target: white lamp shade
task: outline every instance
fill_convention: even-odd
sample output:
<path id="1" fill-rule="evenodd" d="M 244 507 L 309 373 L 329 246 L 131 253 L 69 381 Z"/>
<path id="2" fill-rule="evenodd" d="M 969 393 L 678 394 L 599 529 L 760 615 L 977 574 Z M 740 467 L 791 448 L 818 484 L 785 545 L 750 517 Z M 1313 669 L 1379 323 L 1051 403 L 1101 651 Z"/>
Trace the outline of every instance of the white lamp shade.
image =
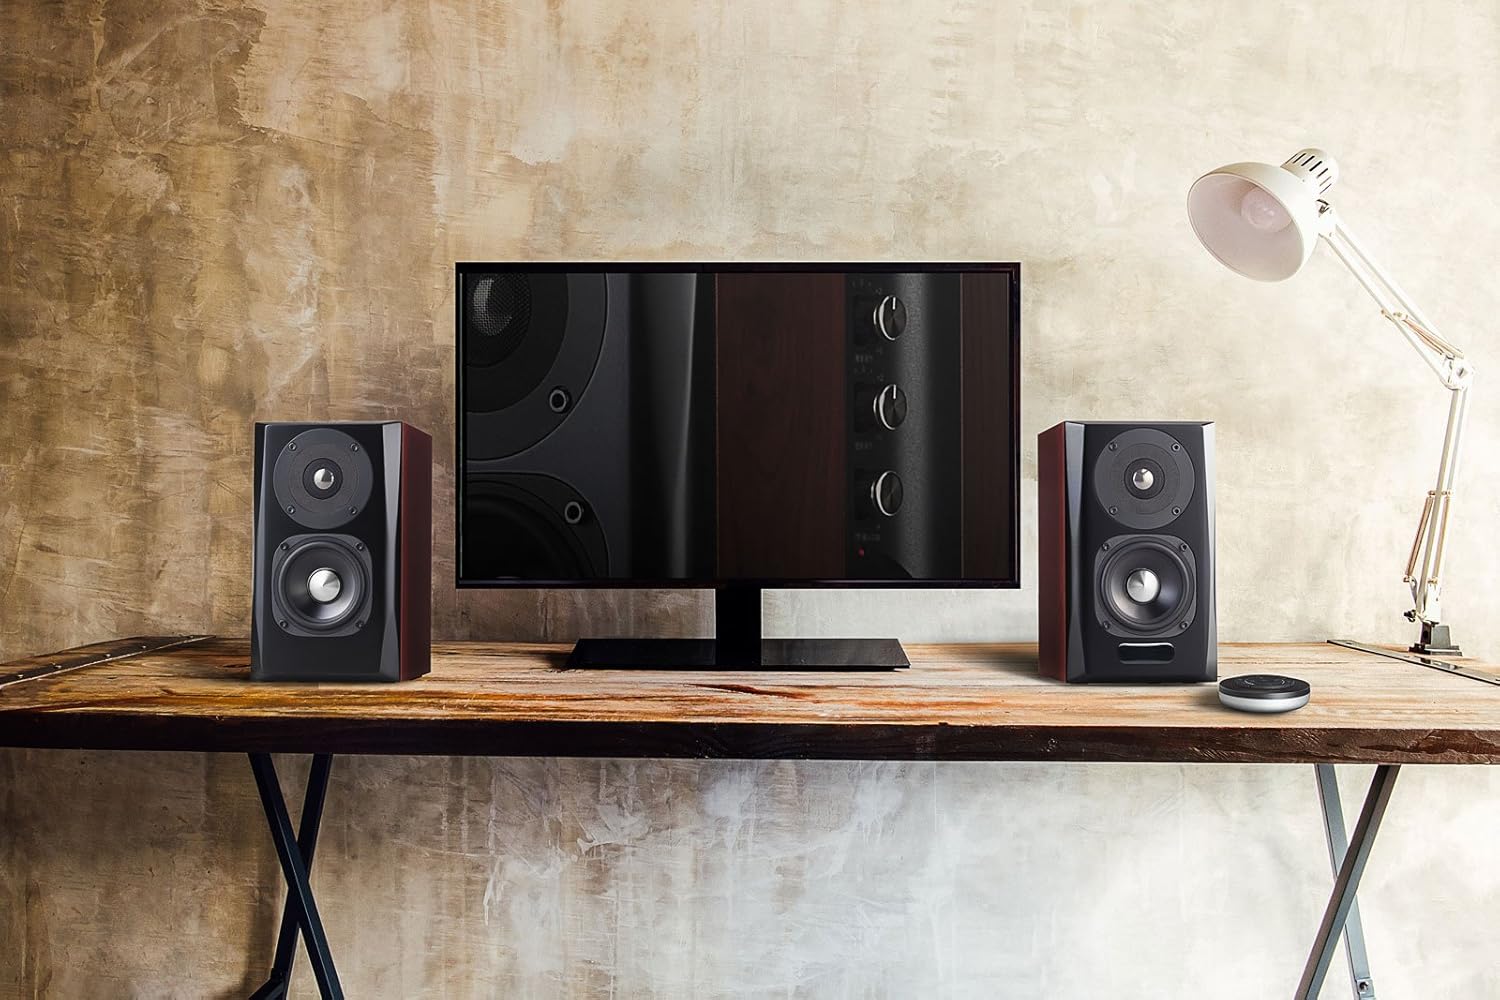
<path id="1" fill-rule="evenodd" d="M 1228 165 L 1203 175 L 1192 185 L 1188 197 L 1188 212 L 1193 229 L 1205 248 L 1224 265 L 1250 278 L 1263 281 L 1279 281 L 1294 275 L 1309 259 L 1318 239 L 1319 190 L 1286 168 L 1263 163 L 1247 162 Z"/>

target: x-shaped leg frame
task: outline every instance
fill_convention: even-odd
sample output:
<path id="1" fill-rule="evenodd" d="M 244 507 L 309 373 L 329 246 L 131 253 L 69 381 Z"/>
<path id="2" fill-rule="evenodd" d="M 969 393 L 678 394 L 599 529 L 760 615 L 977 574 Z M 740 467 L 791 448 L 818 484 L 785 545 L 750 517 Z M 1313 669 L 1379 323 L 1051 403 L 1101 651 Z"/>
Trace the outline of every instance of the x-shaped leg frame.
<path id="1" fill-rule="evenodd" d="M 324 1000 L 343 1000 L 344 996 L 309 882 L 309 873 L 315 850 L 332 759 L 332 754 L 315 754 L 305 789 L 299 828 L 295 837 L 271 755 L 253 752 L 248 755 L 288 891 L 282 915 L 271 975 L 264 985 L 253 994 L 250 1000 L 278 1000 L 287 996 L 299 929 L 303 938 L 317 984 Z"/>
<path id="2" fill-rule="evenodd" d="M 1358 886 L 1400 769 L 1400 765 L 1381 765 L 1377 767 L 1351 838 L 1346 845 L 1343 815 L 1333 765 L 1315 765 L 1331 864 L 1335 873 L 1334 887 L 1295 996 L 1296 1000 L 1316 1000 L 1326 978 L 1338 938 L 1343 936 L 1351 974 L 1351 986 L 1355 1000 L 1374 1000 L 1375 995 L 1357 903 Z"/>

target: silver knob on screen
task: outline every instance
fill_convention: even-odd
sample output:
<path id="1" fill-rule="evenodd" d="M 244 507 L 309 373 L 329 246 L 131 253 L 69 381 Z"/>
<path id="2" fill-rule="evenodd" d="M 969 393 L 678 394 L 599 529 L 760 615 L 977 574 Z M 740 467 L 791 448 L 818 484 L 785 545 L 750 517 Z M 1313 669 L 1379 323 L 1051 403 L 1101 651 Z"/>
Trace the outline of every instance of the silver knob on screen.
<path id="1" fill-rule="evenodd" d="M 325 567 L 314 570 L 309 576 L 307 583 L 309 594 L 316 600 L 325 604 L 334 601 L 339 595 L 342 588 L 342 583 L 338 574 L 331 569 Z"/>
<path id="2" fill-rule="evenodd" d="M 333 471 L 324 465 L 315 470 L 312 477 L 314 485 L 320 490 L 328 490 L 334 485 L 335 479 Z"/>
<path id="3" fill-rule="evenodd" d="M 893 517 L 899 511 L 904 495 L 904 489 L 900 477 L 893 471 L 886 471 L 879 474 L 872 482 L 870 488 L 871 503 L 876 512 L 887 517 Z"/>
<path id="4" fill-rule="evenodd" d="M 1137 491 L 1144 491 L 1150 489 L 1154 482 L 1154 476 L 1149 468 L 1142 467 L 1135 470 L 1131 478 L 1132 484 Z"/>
<path id="5" fill-rule="evenodd" d="M 1133 601 L 1142 604 L 1148 603 L 1155 599 L 1160 590 L 1160 585 L 1157 575 L 1148 569 L 1136 569 L 1128 577 L 1125 584 L 1126 592 Z"/>
<path id="6" fill-rule="evenodd" d="M 907 319 L 907 310 L 901 299 L 894 295 L 885 295 L 875 308 L 873 319 L 875 327 L 886 340 L 891 341 L 898 339 L 905 330 Z"/>
<path id="7" fill-rule="evenodd" d="M 904 393 L 895 383 L 886 386 L 874 397 L 873 408 L 876 419 L 882 427 L 888 430 L 894 430 L 905 420 L 907 412 L 907 401 Z"/>

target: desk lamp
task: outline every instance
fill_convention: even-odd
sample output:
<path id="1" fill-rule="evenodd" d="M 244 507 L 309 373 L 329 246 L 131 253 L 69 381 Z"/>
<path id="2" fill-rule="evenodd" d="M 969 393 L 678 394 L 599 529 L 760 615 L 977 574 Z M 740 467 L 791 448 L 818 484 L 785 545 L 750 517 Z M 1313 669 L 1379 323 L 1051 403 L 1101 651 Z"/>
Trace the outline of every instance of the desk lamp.
<path id="1" fill-rule="evenodd" d="M 1193 229 L 1207 250 L 1224 265 L 1248 278 L 1276 282 L 1293 276 L 1309 259 L 1320 237 L 1375 301 L 1383 317 L 1406 339 L 1451 395 L 1435 487 L 1427 494 L 1403 579 L 1410 587 L 1414 607 L 1404 615 L 1421 626 L 1419 638 L 1409 651 L 1424 655 L 1461 654 L 1440 611 L 1440 577 L 1453 489 L 1474 369 L 1459 349 L 1443 338 L 1393 279 L 1366 252 L 1324 197 L 1340 176 L 1335 159 L 1316 148 L 1301 149 L 1279 166 L 1244 161 L 1220 167 L 1195 180 L 1188 194 L 1188 212 Z"/>

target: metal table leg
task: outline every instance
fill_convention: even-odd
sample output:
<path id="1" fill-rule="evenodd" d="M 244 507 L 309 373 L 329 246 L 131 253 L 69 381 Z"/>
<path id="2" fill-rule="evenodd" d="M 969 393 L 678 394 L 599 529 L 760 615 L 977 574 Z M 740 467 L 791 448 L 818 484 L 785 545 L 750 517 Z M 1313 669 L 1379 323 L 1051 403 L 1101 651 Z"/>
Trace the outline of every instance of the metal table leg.
<path id="1" fill-rule="evenodd" d="M 252 996 L 252 1000 L 270 1000 L 287 996 L 294 957 L 297 931 L 301 931 L 321 996 L 327 1000 L 343 1000 L 343 994 L 309 882 L 309 871 L 316 845 L 332 757 L 328 754 L 315 754 L 305 791 L 299 831 L 294 841 L 291 824 L 274 766 L 268 753 L 249 753 L 249 758 L 288 889 L 271 976 Z"/>
<path id="2" fill-rule="evenodd" d="M 1332 872 L 1337 876 L 1347 851 L 1347 840 L 1341 801 L 1334 765 L 1320 764 L 1315 767 Z M 1358 905 L 1357 898 L 1351 902 L 1343 933 L 1346 955 L 1350 971 L 1352 995 L 1358 1000 L 1374 1000 L 1375 994 Z"/>
<path id="3" fill-rule="evenodd" d="M 1338 936 L 1344 934 L 1352 972 L 1355 996 L 1361 999 L 1374 996 L 1357 908 L 1357 889 L 1400 769 L 1400 765 L 1379 765 L 1373 778 L 1349 844 L 1343 845 L 1343 822 L 1332 765 L 1318 765 L 1318 778 L 1330 855 L 1337 873 L 1333 890 L 1295 995 L 1296 1000 L 1316 1000 L 1326 978 Z"/>

